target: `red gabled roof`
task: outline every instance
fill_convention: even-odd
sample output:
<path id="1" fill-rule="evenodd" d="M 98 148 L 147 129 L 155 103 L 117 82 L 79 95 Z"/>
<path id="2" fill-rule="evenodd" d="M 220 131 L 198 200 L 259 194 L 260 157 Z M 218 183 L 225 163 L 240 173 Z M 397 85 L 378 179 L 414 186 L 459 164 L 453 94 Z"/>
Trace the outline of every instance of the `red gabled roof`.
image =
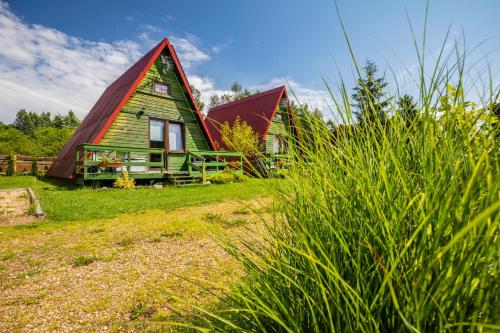
<path id="1" fill-rule="evenodd" d="M 232 102 L 210 109 L 205 120 L 211 135 L 214 140 L 219 146 L 227 149 L 221 139 L 219 127 L 226 122 L 231 126 L 238 117 L 252 127 L 255 133 L 259 134 L 260 139 L 265 140 L 273 117 L 278 108 L 280 102 L 283 96 L 288 99 L 285 86 L 281 86 L 276 88 L 247 97 L 237 101 Z"/>
<path id="2" fill-rule="evenodd" d="M 131 67 L 107 88 L 77 129 L 74 134 L 59 154 L 56 160 L 47 172 L 48 175 L 57 177 L 70 179 L 74 178 L 75 164 L 75 150 L 78 145 L 85 143 L 89 143 L 98 144 L 119 113 L 141 81 L 144 76 L 160 55 L 165 48 L 168 48 L 169 52 L 172 57 L 183 87 L 188 96 L 188 100 L 198 116 L 202 128 L 212 149 L 215 149 L 215 146 L 199 109 L 196 104 L 184 72 L 175 51 L 167 38 L 165 38 Z"/>

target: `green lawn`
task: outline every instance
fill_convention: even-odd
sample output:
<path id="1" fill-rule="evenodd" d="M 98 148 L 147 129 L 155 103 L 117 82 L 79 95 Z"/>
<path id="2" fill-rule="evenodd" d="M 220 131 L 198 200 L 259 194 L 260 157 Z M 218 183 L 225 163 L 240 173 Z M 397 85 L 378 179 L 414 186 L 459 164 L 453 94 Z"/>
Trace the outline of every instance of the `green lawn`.
<path id="1" fill-rule="evenodd" d="M 185 206 L 202 205 L 218 202 L 228 199 L 244 200 L 256 197 L 269 195 L 269 184 L 264 180 L 253 179 L 243 183 L 180 188 L 168 186 L 162 189 L 146 188 L 137 188 L 132 190 L 83 188 L 49 179 L 39 179 L 29 176 L 16 176 L 10 177 L 0 176 L 0 188 L 32 187 L 39 197 L 43 209 L 48 219 L 52 221 L 77 220 L 86 220 L 102 218 L 110 218 L 125 213 L 142 212 L 153 209 L 158 209 L 169 211 Z"/>
<path id="2" fill-rule="evenodd" d="M 250 180 L 244 183 L 193 187 L 137 188 L 132 190 L 83 188 L 52 180 L 27 176 L 0 177 L 0 188 L 32 187 L 38 195 L 47 217 L 44 221 L 17 225 L 0 227 L 0 332 L 31 331 L 35 327 L 41 331 L 96 331 L 108 326 L 110 332 L 127 331 L 172 331 L 165 323 L 176 318 L 171 310 L 172 306 L 191 314 L 191 309 L 182 302 L 174 300 L 172 295 L 199 305 L 217 302 L 217 288 L 212 284 L 229 285 L 238 279 L 242 272 L 240 264 L 220 246 L 220 239 L 246 239 L 253 242 L 266 232 L 261 221 L 269 219 L 272 202 L 269 183 L 264 180 Z"/>

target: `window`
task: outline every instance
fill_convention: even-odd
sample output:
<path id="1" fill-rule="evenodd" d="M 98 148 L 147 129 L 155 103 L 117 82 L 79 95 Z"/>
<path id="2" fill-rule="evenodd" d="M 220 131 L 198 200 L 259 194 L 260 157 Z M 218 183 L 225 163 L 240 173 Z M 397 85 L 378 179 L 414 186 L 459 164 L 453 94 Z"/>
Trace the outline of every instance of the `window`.
<path id="1" fill-rule="evenodd" d="M 171 123 L 173 122 L 169 123 L 169 150 L 172 151 L 184 151 L 183 129 L 183 125 L 178 123 Z"/>
<path id="2" fill-rule="evenodd" d="M 274 138 L 273 145 L 273 152 L 274 154 L 278 154 L 279 152 L 280 146 L 280 142 L 279 137 L 275 136 Z"/>
<path id="3" fill-rule="evenodd" d="M 150 147 L 155 148 L 164 148 L 164 140 L 165 142 L 164 133 L 164 120 L 154 119 L 150 119 Z"/>
<path id="4" fill-rule="evenodd" d="M 170 95 L 170 86 L 167 84 L 160 83 L 158 82 L 154 82 L 153 87 L 154 92 L 158 94 L 165 95 Z"/>
<path id="5" fill-rule="evenodd" d="M 287 151 L 287 145 L 286 138 L 282 136 L 278 135 L 276 135 L 275 137 L 274 135 L 273 148 L 273 153 L 276 154 L 285 154 Z"/>
<path id="6" fill-rule="evenodd" d="M 150 119 L 149 127 L 150 145 L 151 148 L 164 148 L 165 144 L 165 138 L 164 127 L 165 123 L 164 120 L 156 119 Z M 150 162 L 161 162 L 161 154 L 150 154 L 149 158 Z M 156 168 L 151 168 L 152 171 Z"/>

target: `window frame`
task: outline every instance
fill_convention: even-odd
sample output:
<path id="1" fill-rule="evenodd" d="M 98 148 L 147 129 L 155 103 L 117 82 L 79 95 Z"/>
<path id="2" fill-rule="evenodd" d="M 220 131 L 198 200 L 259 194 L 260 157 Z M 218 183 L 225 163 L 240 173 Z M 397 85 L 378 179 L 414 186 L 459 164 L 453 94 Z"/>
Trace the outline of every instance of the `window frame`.
<path id="1" fill-rule="evenodd" d="M 152 86 L 153 93 L 164 96 L 171 96 L 171 87 L 169 83 L 166 83 L 158 81 L 154 81 L 153 84 L 153 88 Z M 166 93 L 159 91 L 156 89 L 157 85 L 160 85 L 166 87 L 167 92 Z"/>
<path id="2" fill-rule="evenodd" d="M 151 120 L 158 120 L 164 122 L 164 148 L 166 152 L 181 153 L 186 153 L 186 137 L 185 122 L 177 120 L 170 120 L 165 118 L 155 117 L 150 116 L 148 119 L 148 144 L 151 149 L 150 131 L 151 127 Z M 183 150 L 170 150 L 169 129 L 169 124 L 172 123 L 179 124 L 181 128 L 181 135 L 183 146 Z"/>
<path id="3" fill-rule="evenodd" d="M 166 134 L 168 134 L 168 136 L 166 140 L 166 148 L 167 152 L 178 153 L 185 153 L 186 151 L 186 137 L 185 132 L 186 134 L 185 127 L 185 123 L 181 121 L 171 120 L 166 120 Z M 180 125 L 182 143 L 183 149 L 181 150 L 170 150 L 170 139 L 169 137 L 170 131 L 169 129 L 170 123 Z"/>
<path id="4" fill-rule="evenodd" d="M 275 134 L 274 136 L 273 134 L 273 154 L 286 154 L 288 150 L 288 144 L 285 136 L 279 134 Z M 278 151 L 276 152 L 275 150 L 276 146 L 276 142 L 277 144 Z"/>

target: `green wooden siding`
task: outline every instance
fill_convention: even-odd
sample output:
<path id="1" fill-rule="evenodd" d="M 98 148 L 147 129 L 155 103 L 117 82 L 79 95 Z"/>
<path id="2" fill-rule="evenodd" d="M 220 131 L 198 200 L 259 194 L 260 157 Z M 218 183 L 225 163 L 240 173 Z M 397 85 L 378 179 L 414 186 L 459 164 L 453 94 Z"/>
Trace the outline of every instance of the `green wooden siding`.
<path id="1" fill-rule="evenodd" d="M 120 112 L 101 140 L 100 144 L 133 147 L 149 147 L 149 118 L 160 118 L 185 123 L 185 149 L 193 151 L 210 150 L 207 140 L 204 135 L 200 123 L 195 115 L 195 111 L 190 108 L 186 95 L 174 71 L 174 62 L 168 58 L 168 64 L 164 64 L 165 58 L 161 56 L 147 73 L 136 90 Z M 176 154 L 168 157 L 168 167 L 169 171 L 185 170 L 185 155 Z M 153 93 L 153 82 L 166 83 L 170 85 L 170 96 L 157 95 Z M 144 114 L 139 117 L 137 113 L 143 110 Z"/>
<path id="2" fill-rule="evenodd" d="M 280 102 L 279 110 L 277 112 L 281 113 L 282 118 L 279 120 L 273 119 L 271 124 L 264 144 L 265 148 L 265 153 L 269 154 L 273 154 L 274 139 L 277 134 L 286 138 L 289 134 L 287 128 L 289 128 L 289 116 L 287 111 Z"/>

